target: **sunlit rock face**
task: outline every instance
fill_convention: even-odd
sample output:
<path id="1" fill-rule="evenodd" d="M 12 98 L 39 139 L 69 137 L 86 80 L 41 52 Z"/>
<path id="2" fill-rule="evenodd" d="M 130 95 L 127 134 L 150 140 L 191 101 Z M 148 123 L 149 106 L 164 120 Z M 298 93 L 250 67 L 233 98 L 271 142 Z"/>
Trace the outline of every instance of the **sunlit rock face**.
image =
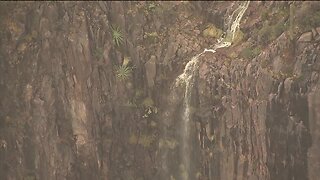
<path id="1" fill-rule="evenodd" d="M 230 180 L 264 179 L 269 180 L 298 179 L 316 179 L 320 176 L 319 109 L 319 77 L 320 63 L 319 56 L 320 2 L 251 2 L 242 17 L 234 37 L 228 34 L 228 18 L 244 2 L 203 2 L 173 1 L 169 2 L 0 2 L 0 179 L 69 179 L 148 180 L 152 179 L 167 180 Z M 199 57 L 190 72 L 192 83 L 183 83 L 177 87 L 176 80 L 183 73 L 186 66 L 195 56 Z M 215 44 L 224 38 L 236 41 L 226 47 L 215 49 Z M 188 131 L 183 130 L 187 118 Z"/>

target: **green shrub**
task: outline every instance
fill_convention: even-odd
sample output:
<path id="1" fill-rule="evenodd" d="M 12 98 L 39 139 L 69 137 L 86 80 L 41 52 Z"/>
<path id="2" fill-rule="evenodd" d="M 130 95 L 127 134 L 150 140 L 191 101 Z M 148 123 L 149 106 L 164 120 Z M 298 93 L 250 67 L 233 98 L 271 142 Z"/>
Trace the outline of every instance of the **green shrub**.
<path id="1" fill-rule="evenodd" d="M 141 134 L 140 137 L 136 137 L 138 136 L 134 134 L 130 134 L 132 135 L 130 136 L 128 142 L 129 140 L 129 144 L 138 144 L 144 147 L 145 148 L 149 148 L 154 141 L 155 143 L 156 138 L 155 135 L 153 135 Z"/>
<path id="2" fill-rule="evenodd" d="M 160 139 L 159 142 L 159 146 L 160 148 L 164 148 L 175 149 L 178 144 L 178 143 L 175 139 L 171 139 L 171 138 L 169 139 Z"/>
<path id="3" fill-rule="evenodd" d="M 287 30 L 289 26 L 289 22 L 287 22 L 289 18 L 290 14 L 290 10 L 289 6 L 285 3 L 280 3 L 279 6 L 275 7 L 271 9 L 265 9 L 261 14 L 261 20 L 263 21 L 263 25 L 261 29 L 258 32 L 258 42 L 264 45 L 268 44 L 269 42 L 275 39 L 280 36 L 283 32 Z M 274 13 L 269 13 L 272 11 Z"/>
<path id="4" fill-rule="evenodd" d="M 152 33 L 145 32 L 144 38 L 149 38 L 147 37 L 152 38 L 154 38 L 152 39 L 158 38 L 158 33 L 156 32 L 150 32 Z"/>
<path id="5" fill-rule="evenodd" d="M 258 32 L 258 41 L 263 44 L 267 44 L 270 40 L 271 39 L 270 36 L 272 28 L 271 26 L 266 23 Z"/>
<path id="6" fill-rule="evenodd" d="M 252 59 L 258 55 L 260 54 L 261 50 L 259 47 L 254 48 L 250 47 L 246 47 L 248 48 L 243 49 L 240 54 L 240 56 L 246 59 Z"/>
<path id="7" fill-rule="evenodd" d="M 232 42 L 232 44 L 236 45 L 240 43 L 244 38 L 245 35 L 244 34 L 239 28 L 235 33 L 234 38 Z"/>
<path id="8" fill-rule="evenodd" d="M 311 30 L 312 28 L 320 26 L 320 7 L 318 3 L 314 2 L 303 2 L 302 6 L 300 7 L 296 7 L 295 10 L 295 24 L 298 28 L 298 31 L 301 33 Z"/>
<path id="9" fill-rule="evenodd" d="M 123 42 L 123 36 L 121 30 L 120 31 L 119 27 L 111 27 L 112 32 L 112 36 L 114 43 L 118 46 L 120 46 Z"/>
<path id="10" fill-rule="evenodd" d="M 159 37 L 158 33 L 156 32 L 150 32 L 152 33 L 145 32 L 144 37 L 147 41 L 148 42 L 151 44 L 152 43 L 156 43 Z"/>
<path id="11" fill-rule="evenodd" d="M 129 67 L 125 65 L 119 65 L 121 66 L 117 66 L 115 69 L 117 70 L 115 70 L 116 76 L 119 80 L 126 80 L 131 76 L 133 69 L 132 67 Z"/>
<path id="12" fill-rule="evenodd" d="M 223 32 L 221 29 L 219 29 L 212 24 L 209 24 L 205 30 L 203 32 L 203 36 L 205 37 L 220 38 Z"/>
<path id="13" fill-rule="evenodd" d="M 269 43 L 270 41 L 275 39 L 280 36 L 283 32 L 287 30 L 288 26 L 285 22 L 281 21 L 280 21 L 273 25 L 269 25 L 267 22 L 258 32 L 258 41 L 263 44 L 265 45 Z"/>
<path id="14" fill-rule="evenodd" d="M 307 31 L 314 27 L 320 26 L 320 11 L 317 12 L 306 14 L 306 16 L 298 22 L 302 31 Z"/>
<path id="15" fill-rule="evenodd" d="M 267 9 L 266 9 L 262 12 L 261 16 L 261 20 L 264 21 L 268 19 L 269 17 L 269 13 Z"/>
<path id="16" fill-rule="evenodd" d="M 153 2 L 147 2 L 147 10 L 152 11 L 153 10 L 157 7 L 155 3 Z"/>
<path id="17" fill-rule="evenodd" d="M 281 35 L 287 28 L 287 24 L 281 21 L 278 22 L 278 23 L 273 26 L 272 25 L 271 39 L 275 39 Z"/>
<path id="18" fill-rule="evenodd" d="M 143 106 L 146 107 L 152 107 L 154 104 L 154 100 L 153 102 L 152 98 L 148 97 L 144 99 L 142 103 Z"/>

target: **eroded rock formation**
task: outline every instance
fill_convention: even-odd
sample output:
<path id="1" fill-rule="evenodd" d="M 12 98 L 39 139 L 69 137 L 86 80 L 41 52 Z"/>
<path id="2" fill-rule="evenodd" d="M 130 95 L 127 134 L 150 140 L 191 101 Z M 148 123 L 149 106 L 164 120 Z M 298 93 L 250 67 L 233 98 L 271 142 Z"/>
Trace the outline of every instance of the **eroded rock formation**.
<path id="1" fill-rule="evenodd" d="M 224 30 L 225 16 L 236 8 L 237 3 L 229 2 L 176 2 L 0 2 L 0 179 L 97 179 L 120 180 L 183 179 L 180 172 L 184 170 L 177 160 L 181 149 L 178 128 L 181 118 L 184 90 L 173 86 L 175 80 L 191 57 L 211 46 L 217 40 L 203 31 L 213 27 L 219 32 Z M 192 94 L 192 119 L 194 125 L 192 131 L 192 170 L 195 178 L 200 180 L 295 179 L 317 179 L 320 174 L 320 84 L 319 75 L 320 67 L 319 52 L 320 2 L 251 2 L 241 24 L 236 43 L 225 49 L 220 49 L 214 54 L 208 53 L 200 59 L 200 69 Z M 127 79 L 118 79 L 116 69 L 124 64 L 131 68 Z M 118 27 L 123 38 L 120 45 L 115 44 L 111 27 Z"/>

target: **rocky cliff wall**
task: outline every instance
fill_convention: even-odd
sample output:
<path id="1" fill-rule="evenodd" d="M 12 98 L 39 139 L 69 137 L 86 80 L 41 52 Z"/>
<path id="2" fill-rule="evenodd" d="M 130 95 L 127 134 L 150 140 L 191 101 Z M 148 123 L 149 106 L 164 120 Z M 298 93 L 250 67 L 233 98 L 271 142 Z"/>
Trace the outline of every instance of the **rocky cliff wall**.
<path id="1" fill-rule="evenodd" d="M 181 120 L 182 89 L 173 86 L 175 80 L 191 57 L 213 44 L 224 29 L 224 19 L 238 4 L 231 2 L 183 2 L 1 2 L 0 38 L 0 175 L 1 179 L 103 179 L 118 180 L 183 179 L 177 172 L 183 171 L 183 167 L 178 164 L 180 145 L 178 126 Z M 319 81 L 319 13 L 320 4 L 316 2 L 252 2 L 245 14 L 235 44 L 214 54 L 209 53 L 201 58 L 199 73 L 192 96 L 193 128 L 191 133 L 194 179 L 316 179 L 319 175 L 320 128 Z M 120 78 L 119 67 L 130 67 L 125 80 Z M 119 44 L 115 42 L 113 33 L 116 28 L 123 38 Z"/>

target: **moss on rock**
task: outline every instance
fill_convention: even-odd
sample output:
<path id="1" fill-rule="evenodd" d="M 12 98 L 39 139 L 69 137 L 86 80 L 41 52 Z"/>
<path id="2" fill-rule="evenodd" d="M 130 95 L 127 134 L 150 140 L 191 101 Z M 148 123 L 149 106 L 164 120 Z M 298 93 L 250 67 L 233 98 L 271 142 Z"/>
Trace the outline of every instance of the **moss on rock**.
<path id="1" fill-rule="evenodd" d="M 235 45 L 239 44 L 244 38 L 244 36 L 245 36 L 243 32 L 239 29 L 239 30 L 236 31 L 234 38 L 232 43 Z"/>
<path id="2" fill-rule="evenodd" d="M 216 27 L 212 24 L 209 24 L 205 30 L 203 32 L 203 36 L 205 37 L 218 38 L 222 35 L 223 31 L 220 29 Z"/>

